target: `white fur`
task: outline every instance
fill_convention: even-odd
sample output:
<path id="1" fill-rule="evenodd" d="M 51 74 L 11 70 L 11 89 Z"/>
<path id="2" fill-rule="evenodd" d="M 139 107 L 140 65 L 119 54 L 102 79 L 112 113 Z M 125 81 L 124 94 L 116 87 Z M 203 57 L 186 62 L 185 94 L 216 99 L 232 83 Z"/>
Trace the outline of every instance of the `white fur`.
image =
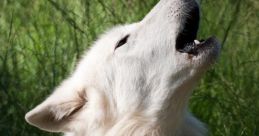
<path id="1" fill-rule="evenodd" d="M 196 82 L 207 69 L 216 59 L 219 53 L 220 47 L 216 40 L 206 49 L 197 56 L 179 52 L 175 49 L 176 37 L 179 32 L 183 28 L 184 19 L 189 6 L 198 6 L 194 0 L 161 0 L 153 10 L 140 22 L 130 25 L 118 26 L 107 32 L 99 38 L 88 52 L 84 55 L 73 74 L 60 85 L 49 98 L 30 112 L 26 114 L 26 120 L 31 124 L 44 130 L 52 132 L 63 132 L 68 136 L 191 136 L 202 136 L 206 134 L 206 130 L 201 122 L 200 122 L 187 111 L 188 99 Z M 129 34 L 130 35 L 126 44 L 115 50 L 114 49 L 119 40 Z"/>

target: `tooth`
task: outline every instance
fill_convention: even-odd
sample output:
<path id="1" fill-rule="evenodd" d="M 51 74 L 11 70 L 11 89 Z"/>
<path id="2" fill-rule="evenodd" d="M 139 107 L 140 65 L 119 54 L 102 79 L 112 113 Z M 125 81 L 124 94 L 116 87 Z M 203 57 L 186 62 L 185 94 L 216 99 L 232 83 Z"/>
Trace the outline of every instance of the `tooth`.
<path id="1" fill-rule="evenodd" d="M 195 44 L 200 44 L 200 41 L 196 40 L 194 40 Z"/>

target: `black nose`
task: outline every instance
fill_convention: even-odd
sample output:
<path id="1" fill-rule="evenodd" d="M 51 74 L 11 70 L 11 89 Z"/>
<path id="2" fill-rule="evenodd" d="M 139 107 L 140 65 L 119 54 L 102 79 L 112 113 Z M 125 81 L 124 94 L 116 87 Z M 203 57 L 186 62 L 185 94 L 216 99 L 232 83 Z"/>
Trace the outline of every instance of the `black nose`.
<path id="1" fill-rule="evenodd" d="M 187 15 L 184 15 L 183 19 L 185 19 L 183 26 L 183 28 L 179 33 L 176 40 L 176 48 L 178 51 L 184 48 L 184 46 L 188 44 L 189 43 L 193 42 L 197 36 L 198 29 L 199 27 L 200 13 L 199 6 L 197 5 L 193 6 L 192 6 L 188 9 L 187 13 L 184 13 Z"/>

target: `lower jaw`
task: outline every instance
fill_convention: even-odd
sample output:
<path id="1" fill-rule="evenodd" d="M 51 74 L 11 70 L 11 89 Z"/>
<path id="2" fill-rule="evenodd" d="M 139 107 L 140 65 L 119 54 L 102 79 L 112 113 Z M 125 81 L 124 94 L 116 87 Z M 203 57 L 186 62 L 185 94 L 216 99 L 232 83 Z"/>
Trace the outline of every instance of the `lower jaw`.
<path id="1" fill-rule="evenodd" d="M 204 40 L 194 40 L 194 41 L 189 43 L 185 43 L 184 47 L 183 48 L 178 50 L 178 51 L 182 53 L 186 53 L 190 55 L 195 56 L 199 55 L 199 53 L 202 49 L 203 48 L 207 47 L 208 45 L 213 44 L 214 40 L 215 42 L 215 37 L 209 37 L 208 39 Z"/>

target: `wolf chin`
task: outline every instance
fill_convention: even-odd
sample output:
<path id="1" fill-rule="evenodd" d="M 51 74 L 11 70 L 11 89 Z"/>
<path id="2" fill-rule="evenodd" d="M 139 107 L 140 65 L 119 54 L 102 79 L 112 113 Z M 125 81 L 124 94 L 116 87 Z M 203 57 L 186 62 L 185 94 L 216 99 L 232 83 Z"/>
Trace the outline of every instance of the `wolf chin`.
<path id="1" fill-rule="evenodd" d="M 26 114 L 25 118 L 28 123 L 43 130 L 51 132 L 61 132 L 68 136 L 202 136 L 206 135 L 206 129 L 201 122 L 188 112 L 188 100 L 196 83 L 207 69 L 214 63 L 219 55 L 220 49 L 220 43 L 213 37 L 201 41 L 195 40 L 199 26 L 200 14 L 199 3 L 194 0 L 161 0 L 142 21 L 132 24 L 118 26 L 108 31 L 97 40 L 91 48 L 82 58 L 72 75 L 62 82 L 48 98 L 35 108 Z"/>

